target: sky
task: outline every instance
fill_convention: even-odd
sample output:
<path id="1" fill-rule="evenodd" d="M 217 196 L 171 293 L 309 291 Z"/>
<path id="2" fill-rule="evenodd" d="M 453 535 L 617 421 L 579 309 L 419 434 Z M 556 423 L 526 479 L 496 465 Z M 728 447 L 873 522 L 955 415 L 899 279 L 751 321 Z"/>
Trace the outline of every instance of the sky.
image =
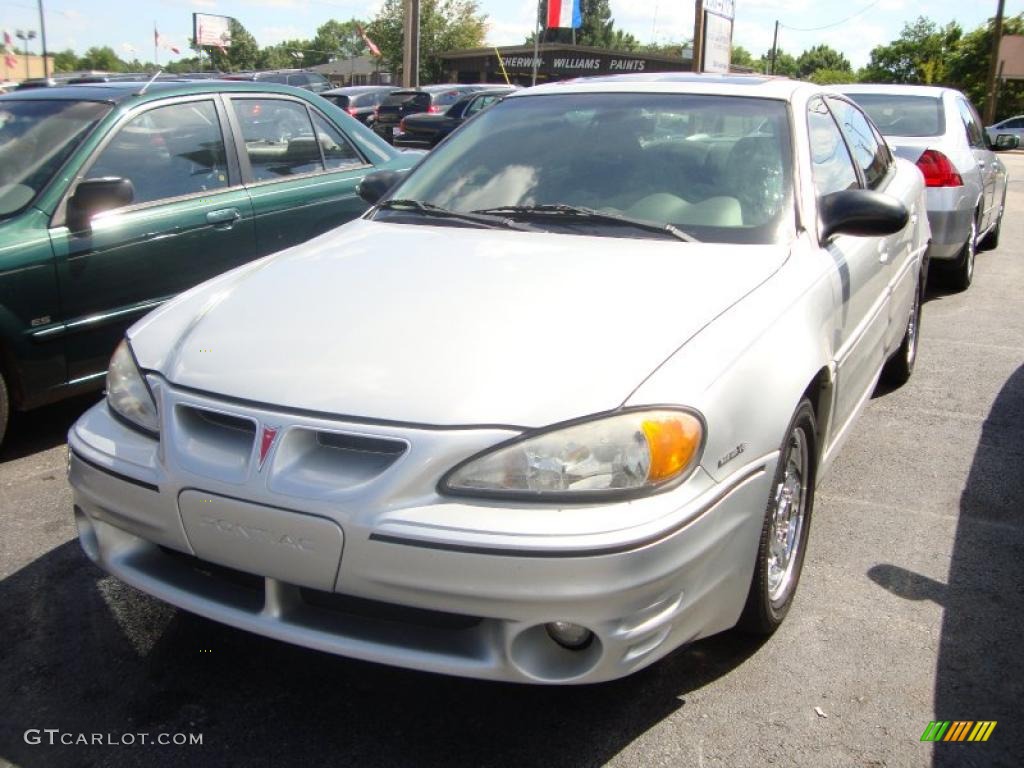
<path id="1" fill-rule="evenodd" d="M 317 26 L 330 19 L 373 18 L 382 0 L 133 0 L 45 0 L 48 48 L 53 51 L 71 48 L 81 55 L 89 46 L 110 45 L 124 59 L 152 60 L 154 22 L 164 38 L 181 46 L 186 53 L 193 11 L 235 16 L 256 38 L 260 45 L 271 45 L 287 38 L 313 38 Z M 926 6 L 914 0 L 736 0 L 734 42 L 758 56 L 770 48 L 775 20 L 781 21 L 779 47 L 793 55 L 822 42 L 844 53 L 856 68 L 865 64 L 873 47 L 896 38 L 905 23 L 923 13 L 940 24 L 955 20 L 966 30 L 974 29 L 995 13 L 997 0 L 930 0 Z M 678 42 L 693 35 L 694 5 L 693 0 L 610 1 L 615 24 L 645 42 Z M 489 16 L 488 45 L 521 44 L 532 29 L 536 11 L 536 0 L 480 0 L 481 10 Z M 0 29 L 39 29 L 35 0 L 0 0 Z M 1006 0 L 1006 16 L 1024 12 L 1024 0 Z M 160 51 L 160 61 L 178 58 L 166 50 Z M 38 38 L 31 49 L 39 53 Z M 827 26 L 816 31 L 800 31 Z"/>

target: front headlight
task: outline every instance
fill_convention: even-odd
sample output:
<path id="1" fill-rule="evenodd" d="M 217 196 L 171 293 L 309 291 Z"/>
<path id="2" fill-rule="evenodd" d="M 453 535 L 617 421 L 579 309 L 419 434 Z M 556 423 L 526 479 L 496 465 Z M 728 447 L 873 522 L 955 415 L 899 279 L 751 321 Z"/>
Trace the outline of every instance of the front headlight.
<path id="1" fill-rule="evenodd" d="M 703 421 L 689 411 L 661 408 L 623 412 L 528 435 L 497 447 L 456 467 L 440 483 L 440 492 L 480 496 L 499 496 L 525 498 L 548 497 L 581 501 L 633 496 L 681 481 L 698 462 L 704 438 Z"/>
<path id="2" fill-rule="evenodd" d="M 115 413 L 134 425 L 150 433 L 159 434 L 159 418 L 156 406 L 151 393 L 137 366 L 127 341 L 123 340 L 118 346 L 111 359 L 106 379 L 107 400 L 110 407 Z"/>

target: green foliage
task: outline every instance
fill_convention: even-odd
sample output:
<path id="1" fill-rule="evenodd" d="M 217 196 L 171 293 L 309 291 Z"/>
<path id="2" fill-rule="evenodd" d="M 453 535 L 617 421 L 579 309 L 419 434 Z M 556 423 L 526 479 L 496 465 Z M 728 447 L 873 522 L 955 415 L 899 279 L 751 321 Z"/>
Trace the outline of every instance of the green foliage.
<path id="1" fill-rule="evenodd" d="M 920 84 L 938 84 L 948 82 L 948 63 L 957 48 L 963 34 L 960 26 L 955 22 L 951 22 L 941 29 L 930 19 L 919 17 L 915 22 L 905 24 L 899 37 L 888 45 L 878 46 L 871 51 L 870 60 L 861 75 L 866 82 Z"/>
<path id="2" fill-rule="evenodd" d="M 122 72 L 127 71 L 126 64 L 120 59 L 112 48 L 108 46 L 97 47 L 95 46 L 88 49 L 82 57 L 77 62 L 77 69 L 88 70 L 95 70 L 109 72 Z"/>
<path id="3" fill-rule="evenodd" d="M 54 54 L 53 58 L 54 68 L 54 72 L 72 72 L 78 70 L 78 57 L 73 50 L 69 48 Z"/>
<path id="4" fill-rule="evenodd" d="M 258 63 L 259 47 L 254 37 L 237 20 L 232 18 L 230 22 L 231 44 L 224 52 L 216 48 L 205 47 L 204 51 L 212 64 L 209 68 L 213 68 L 226 72 L 255 69 Z"/>
<path id="5" fill-rule="evenodd" d="M 480 12 L 477 0 L 422 0 L 420 8 L 420 30 L 419 63 L 421 83 L 442 82 L 448 78 L 441 60 L 441 54 L 450 50 L 479 47 L 484 44 L 487 28 L 487 16 Z M 403 0 L 385 0 L 380 11 L 367 28 L 367 34 L 381 50 L 384 60 L 393 72 L 400 72 L 402 63 L 403 19 Z"/>
<path id="6" fill-rule="evenodd" d="M 947 83 L 965 92 L 980 113 L 984 113 L 987 94 L 986 84 L 990 67 L 993 36 L 994 32 L 992 19 L 987 24 L 963 36 L 953 52 L 946 66 Z M 1024 113 L 1024 80 L 1006 80 L 997 86 L 996 121 Z M 1004 19 L 1002 34 L 1007 35 L 1024 35 L 1024 13 Z"/>
<path id="7" fill-rule="evenodd" d="M 817 84 L 823 85 L 846 84 L 856 82 L 858 78 L 849 68 L 845 69 L 836 69 L 822 68 L 814 71 L 806 78 Z"/>
<path id="8" fill-rule="evenodd" d="M 798 69 L 797 64 L 797 59 L 779 48 L 776 54 L 774 72 L 772 68 L 771 57 L 771 49 L 762 55 L 760 61 L 760 70 L 765 73 L 788 77 L 796 77 Z"/>
<path id="9" fill-rule="evenodd" d="M 760 69 L 760 62 L 754 59 L 753 55 L 746 49 L 743 46 L 735 45 L 732 47 L 731 60 L 732 65 L 748 67 L 755 69 Z"/>
<path id="10" fill-rule="evenodd" d="M 812 76 L 820 70 L 846 72 L 848 80 L 852 75 L 852 68 L 850 62 L 844 55 L 827 45 L 818 45 L 804 51 L 796 60 L 797 77 L 804 79 L 811 79 L 815 82 L 820 82 Z"/>
<path id="11" fill-rule="evenodd" d="M 309 47 L 314 50 L 306 53 L 305 66 L 326 63 L 333 59 L 348 59 L 368 53 L 368 49 L 358 30 L 359 26 L 366 27 L 366 23 L 353 18 L 345 22 L 330 20 L 318 28 L 316 36 Z"/>

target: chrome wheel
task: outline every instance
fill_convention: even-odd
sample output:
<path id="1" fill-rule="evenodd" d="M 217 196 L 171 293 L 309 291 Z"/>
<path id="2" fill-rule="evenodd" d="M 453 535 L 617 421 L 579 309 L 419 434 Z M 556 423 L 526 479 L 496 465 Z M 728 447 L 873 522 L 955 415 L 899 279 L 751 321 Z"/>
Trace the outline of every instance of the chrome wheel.
<path id="1" fill-rule="evenodd" d="M 905 355 L 906 367 L 912 371 L 916 358 L 918 343 L 918 334 L 920 315 L 920 290 L 915 293 L 914 303 L 911 312 L 906 331 L 906 350 Z"/>
<path id="2" fill-rule="evenodd" d="M 968 284 L 972 281 L 977 251 L 977 240 L 978 230 L 977 219 L 972 219 L 970 235 L 966 246 L 964 271 L 966 280 L 964 281 Z"/>
<path id="3" fill-rule="evenodd" d="M 791 434 L 787 442 L 784 458 L 784 469 L 781 481 L 776 487 L 773 498 L 768 537 L 767 586 L 769 600 L 777 602 L 785 598 L 793 581 L 795 566 L 800 562 L 799 549 L 803 539 L 802 535 L 807 504 L 809 456 L 807 436 L 799 426 Z"/>

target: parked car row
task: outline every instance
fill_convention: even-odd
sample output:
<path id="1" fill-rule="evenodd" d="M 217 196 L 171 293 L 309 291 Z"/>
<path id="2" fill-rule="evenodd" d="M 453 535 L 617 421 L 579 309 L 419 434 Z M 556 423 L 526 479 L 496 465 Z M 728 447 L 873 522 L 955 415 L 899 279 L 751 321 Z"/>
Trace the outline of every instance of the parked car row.
<path id="1" fill-rule="evenodd" d="M 586 79 L 510 93 L 461 127 L 409 171 L 389 168 L 366 175 L 359 189 L 372 209 L 360 219 L 270 258 L 235 269 L 163 305 L 129 330 L 110 363 L 106 399 L 83 415 L 69 433 L 74 512 L 83 549 L 92 561 L 129 584 L 189 611 L 257 633 L 343 655 L 448 674 L 536 683 L 587 683 L 617 678 L 648 666 L 680 646 L 738 624 L 751 633 L 771 634 L 791 608 L 806 552 L 816 490 L 881 376 L 898 386 L 915 370 L 929 233 L 924 176 L 915 164 L 894 154 L 859 105 L 834 89 L 768 77 L 646 74 Z M 386 97 L 400 111 L 423 96 L 406 92 Z"/>

